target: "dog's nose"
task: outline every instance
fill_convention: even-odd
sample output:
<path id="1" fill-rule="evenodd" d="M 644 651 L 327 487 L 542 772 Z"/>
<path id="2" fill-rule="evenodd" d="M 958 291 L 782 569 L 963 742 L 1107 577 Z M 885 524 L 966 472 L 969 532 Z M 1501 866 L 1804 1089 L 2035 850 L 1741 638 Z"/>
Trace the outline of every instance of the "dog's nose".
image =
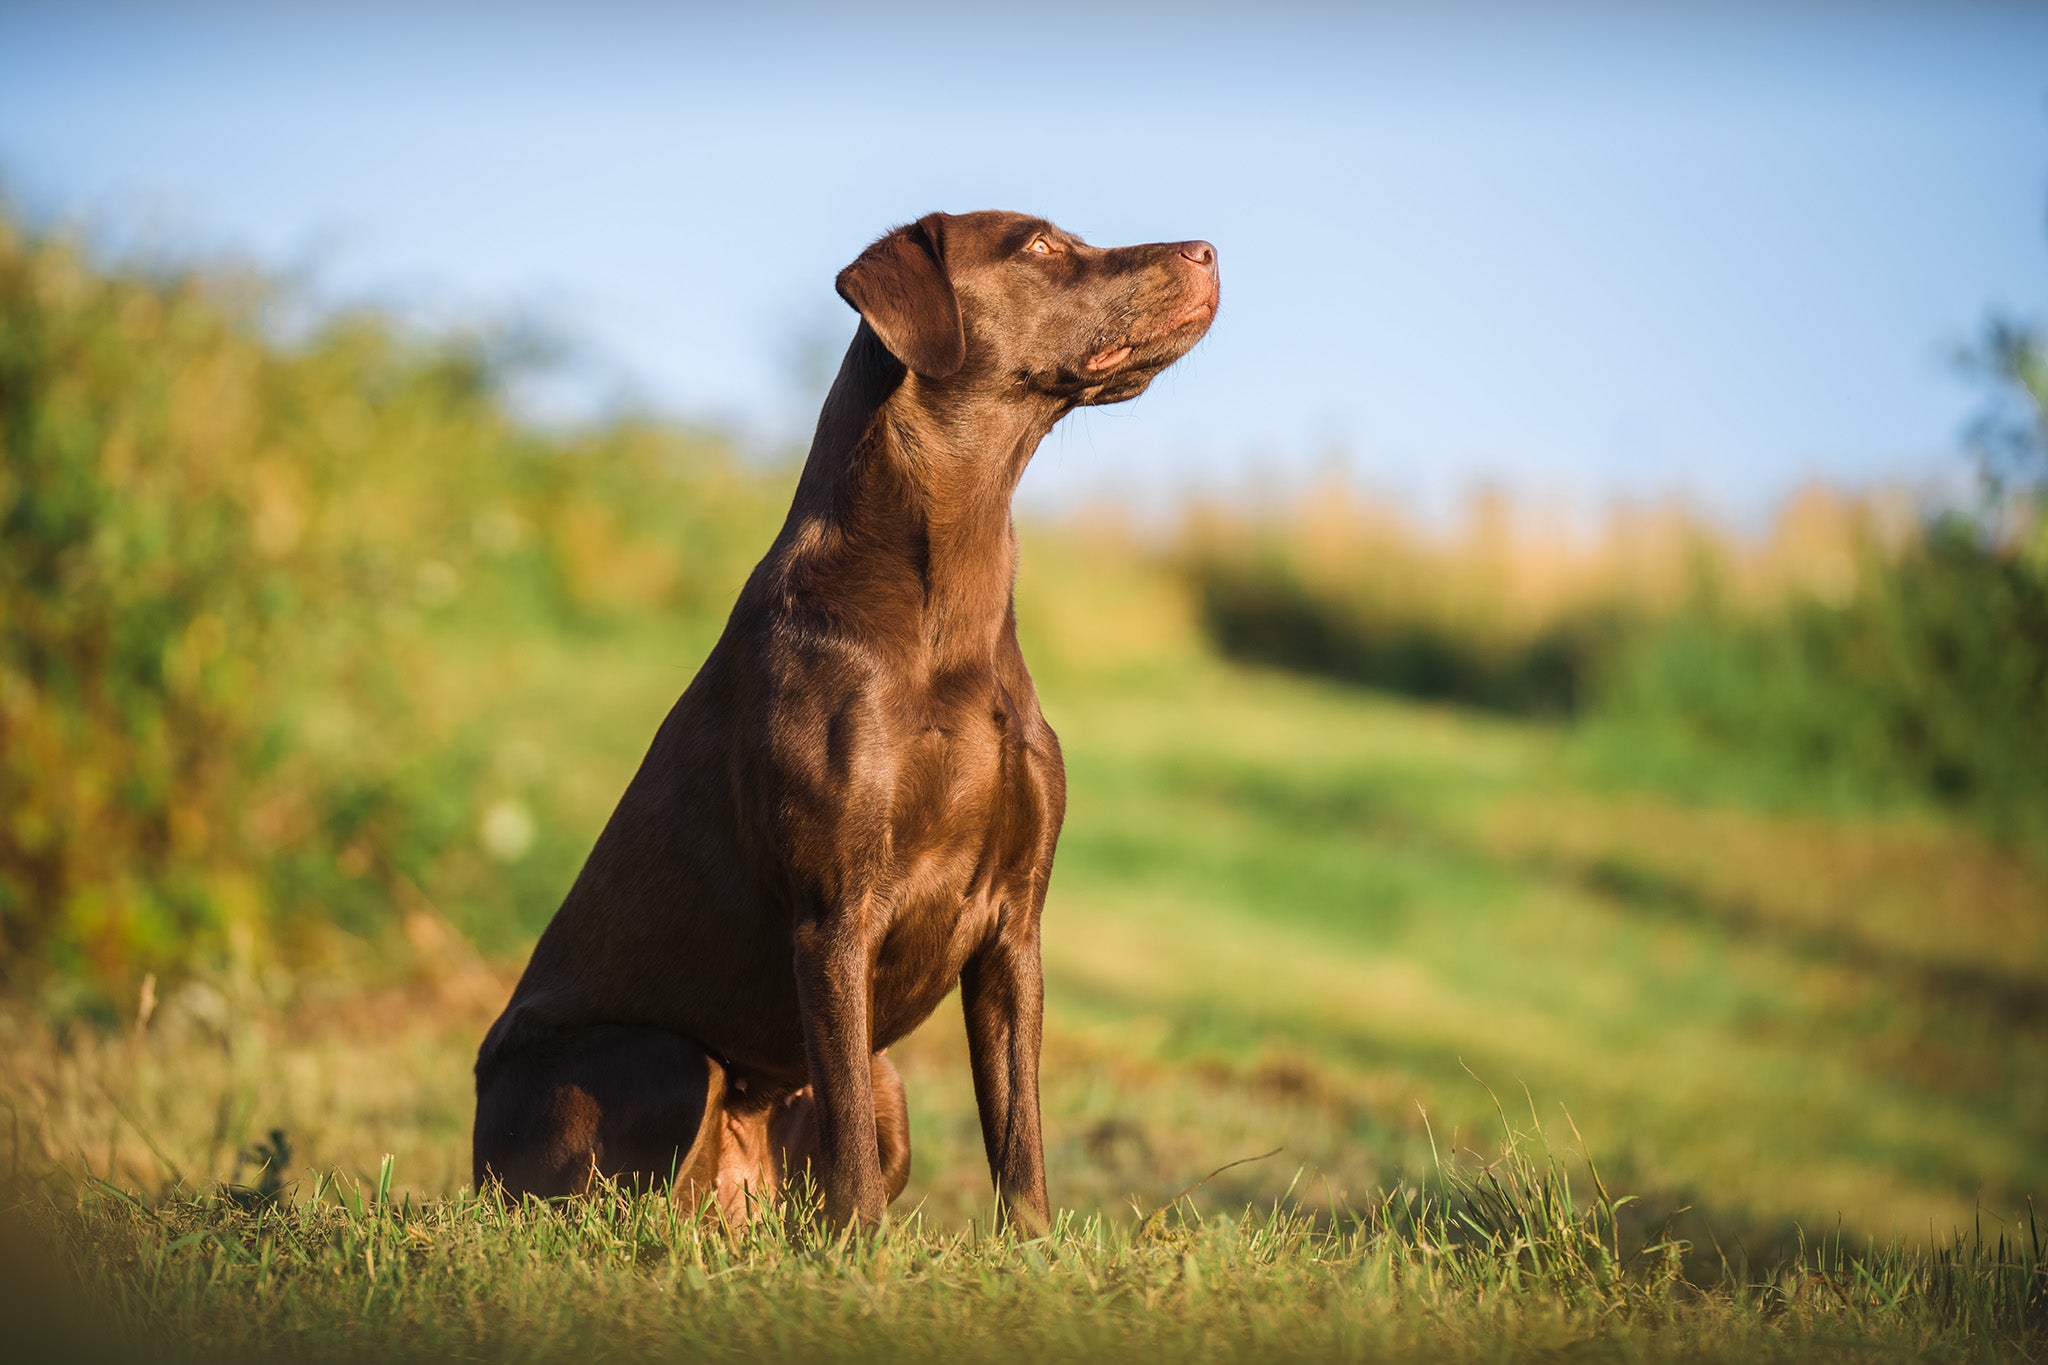
<path id="1" fill-rule="evenodd" d="M 1211 243 L 1201 240 L 1182 242 L 1179 247 L 1179 255 L 1213 275 L 1217 270 L 1217 259 L 1215 249 Z"/>

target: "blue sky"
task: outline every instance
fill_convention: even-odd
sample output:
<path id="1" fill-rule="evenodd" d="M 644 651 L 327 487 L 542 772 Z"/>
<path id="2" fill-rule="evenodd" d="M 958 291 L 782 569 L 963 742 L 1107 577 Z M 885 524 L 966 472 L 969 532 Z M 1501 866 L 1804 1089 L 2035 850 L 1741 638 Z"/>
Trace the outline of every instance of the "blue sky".
<path id="1" fill-rule="evenodd" d="M 820 355 L 842 347 L 854 320 L 831 292 L 831 276 L 878 230 L 935 208 L 1014 207 L 1042 213 L 1100 243 L 1206 236 L 1220 247 L 1225 307 L 1209 341 L 1135 404 L 1077 415 L 1049 440 L 1024 487 L 1041 504 L 1110 493 L 1153 506 L 1191 488 L 1235 490 L 1298 481 L 1337 462 L 1365 484 L 1431 505 L 1483 480 L 1574 503 L 1678 492 L 1747 517 L 1807 479 L 1924 481 L 1956 470 L 1958 434 L 1976 399 L 1945 358 L 1991 309 L 2048 312 L 2048 5 L 1241 7 L 1195 5 L 664 9 L 626 7 L 0 6 L 0 184 L 35 217 L 81 222 L 119 248 L 239 254 L 309 274 L 322 298 L 377 301 L 427 320 L 535 317 L 577 341 L 583 358 L 553 401 L 627 400 L 736 423 L 766 445 L 808 432 Z"/>

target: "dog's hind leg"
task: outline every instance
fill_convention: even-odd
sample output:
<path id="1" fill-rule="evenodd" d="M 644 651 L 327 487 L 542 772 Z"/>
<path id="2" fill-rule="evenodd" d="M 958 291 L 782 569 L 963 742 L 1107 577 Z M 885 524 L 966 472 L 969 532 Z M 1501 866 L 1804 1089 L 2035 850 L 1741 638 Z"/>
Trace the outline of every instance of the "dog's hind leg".
<path id="1" fill-rule="evenodd" d="M 906 1093 L 900 1076 L 887 1057 L 877 1052 L 873 1059 L 872 1074 L 877 1137 L 886 1200 L 893 1202 L 902 1192 L 908 1182 L 911 1165 L 911 1153 Z"/>
<path id="2" fill-rule="evenodd" d="M 643 1188 L 673 1185 L 678 1197 L 693 1202 L 711 1191 L 718 1166 L 725 1090 L 725 1070 L 694 1041 L 650 1027 L 588 1026 L 489 1042 L 478 1066 L 478 1101 L 472 1158 L 478 1189 L 493 1181 L 513 1195 L 563 1196 L 586 1193 L 599 1175 Z"/>
<path id="3" fill-rule="evenodd" d="M 819 1153 L 815 1092 L 808 1086 L 781 1099 L 767 1116 L 768 1130 L 765 1144 L 773 1159 L 772 1187 L 782 1192 L 807 1176 L 816 1179 L 815 1162 Z M 872 1057 L 871 1072 L 877 1143 L 886 1202 L 895 1200 L 907 1185 L 911 1164 L 911 1153 L 906 1093 L 900 1075 L 885 1055 L 878 1053 Z M 729 1144 L 728 1161 L 738 1144 Z"/>

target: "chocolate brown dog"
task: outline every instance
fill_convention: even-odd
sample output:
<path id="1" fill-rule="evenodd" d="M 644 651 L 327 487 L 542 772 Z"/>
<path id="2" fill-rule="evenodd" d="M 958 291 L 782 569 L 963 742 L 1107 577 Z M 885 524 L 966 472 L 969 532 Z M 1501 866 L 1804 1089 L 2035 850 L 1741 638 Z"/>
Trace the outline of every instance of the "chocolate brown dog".
<path id="1" fill-rule="evenodd" d="M 876 1221 L 908 1177 L 909 1151 L 902 1086 L 880 1050 L 910 1032 L 960 983 L 983 1137 L 1004 1215 L 1029 1228 L 1047 1223 L 1037 1078 L 1042 1014 L 1039 920 L 1066 800 L 1062 759 L 1019 650 L 1014 627 L 1012 493 L 1039 441 L 1073 407 L 1132 399 L 1205 333 L 1219 304 L 1216 252 L 1204 241 L 1098 249 L 1034 216 L 933 214 L 879 238 L 837 277 L 838 292 L 862 317 L 822 411 L 786 524 L 740 594 L 723 635 L 668 717 L 478 1055 L 475 1177 L 539 1195 L 581 1192 L 595 1174 L 672 1183 L 681 1197 L 767 1195 L 814 1159 L 828 1217 Z"/>

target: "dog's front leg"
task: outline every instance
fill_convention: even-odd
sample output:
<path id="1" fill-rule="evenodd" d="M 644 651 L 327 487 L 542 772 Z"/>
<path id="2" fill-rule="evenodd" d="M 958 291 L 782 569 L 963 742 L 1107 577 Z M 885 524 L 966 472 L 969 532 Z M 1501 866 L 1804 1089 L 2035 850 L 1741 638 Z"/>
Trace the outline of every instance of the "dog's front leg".
<path id="1" fill-rule="evenodd" d="M 800 920 L 795 931 L 795 967 L 809 1077 L 815 1097 L 825 1214 L 835 1225 L 849 1222 L 880 1223 L 887 1200 L 880 1164 L 872 1083 L 872 1025 L 870 1017 L 872 951 L 855 925 L 815 915 Z"/>
<path id="2" fill-rule="evenodd" d="M 1009 1224 L 1036 1235 L 1050 1225 L 1041 1130 L 1038 1075 L 1043 1013 L 1043 979 L 1035 914 L 1025 924 L 1005 928 L 968 961 L 960 981 L 976 1096 L 989 1166 L 998 1192 L 1000 1213 Z"/>

